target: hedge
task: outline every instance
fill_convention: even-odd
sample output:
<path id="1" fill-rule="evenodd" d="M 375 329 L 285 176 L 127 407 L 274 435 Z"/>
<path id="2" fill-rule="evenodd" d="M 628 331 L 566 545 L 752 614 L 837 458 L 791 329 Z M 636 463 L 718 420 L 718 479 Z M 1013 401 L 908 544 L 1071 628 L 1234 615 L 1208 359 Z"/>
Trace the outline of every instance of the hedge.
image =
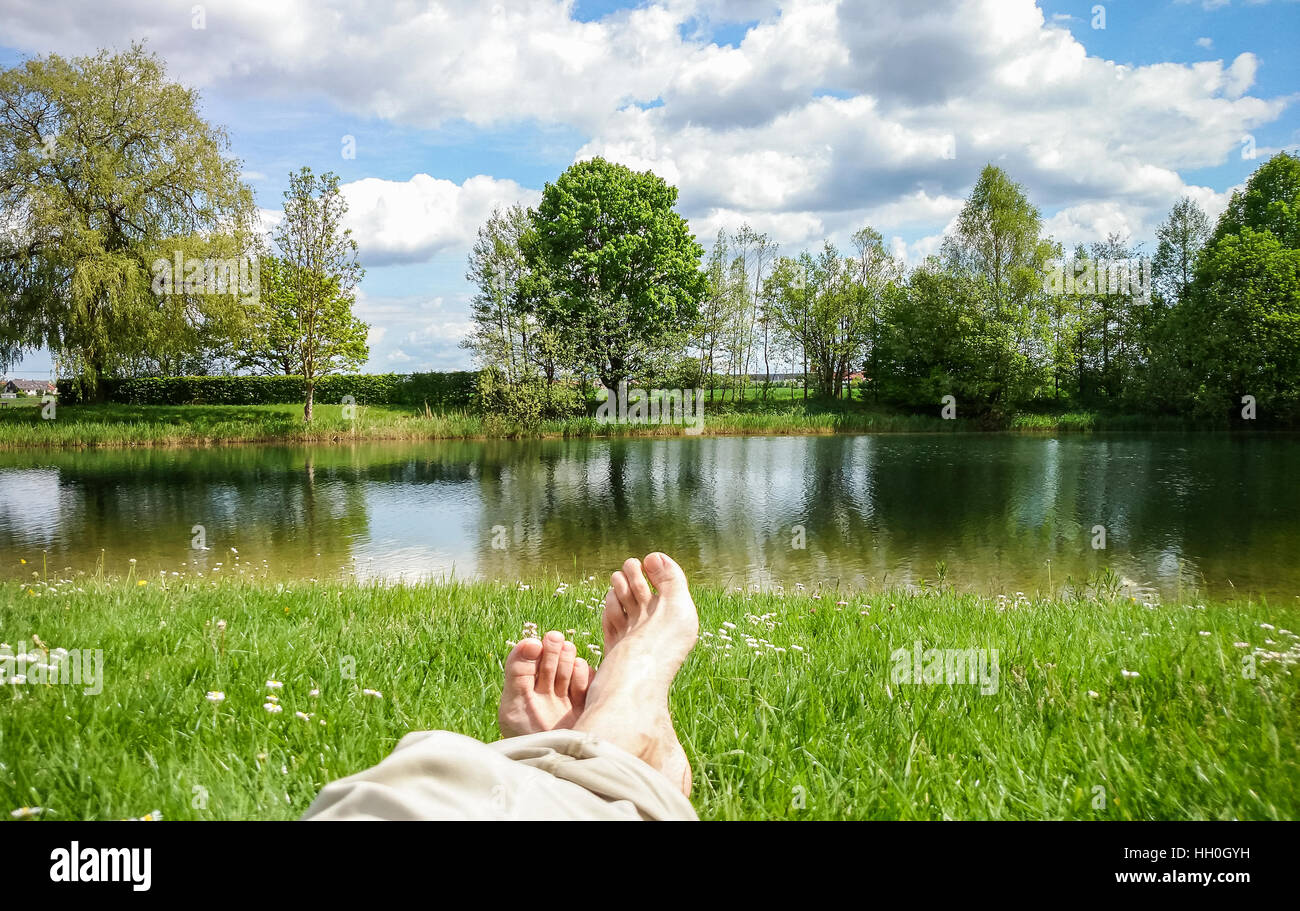
<path id="1" fill-rule="evenodd" d="M 156 377 L 108 379 L 104 381 L 108 401 L 126 404 L 161 405 L 184 405 L 207 404 L 240 405 L 298 403 L 305 401 L 305 381 L 299 376 L 203 376 L 199 377 Z M 472 407 L 475 398 L 478 376 L 477 370 L 434 373 L 363 375 L 329 375 L 316 379 L 314 401 L 323 404 L 341 403 L 348 394 L 359 404 L 428 406 L 440 409 Z M 81 401 L 81 387 L 77 380 L 62 379 L 58 383 L 60 401 L 69 405 Z"/>

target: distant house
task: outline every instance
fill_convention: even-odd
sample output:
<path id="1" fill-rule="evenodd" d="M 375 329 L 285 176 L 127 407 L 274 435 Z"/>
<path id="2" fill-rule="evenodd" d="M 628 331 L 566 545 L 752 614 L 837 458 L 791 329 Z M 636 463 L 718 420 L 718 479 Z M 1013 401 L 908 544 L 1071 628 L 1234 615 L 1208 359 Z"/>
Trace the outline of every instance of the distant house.
<path id="1" fill-rule="evenodd" d="M 56 387 L 53 382 L 42 380 L 15 379 L 4 380 L 3 393 L 10 395 L 24 394 L 29 396 L 56 393 Z"/>

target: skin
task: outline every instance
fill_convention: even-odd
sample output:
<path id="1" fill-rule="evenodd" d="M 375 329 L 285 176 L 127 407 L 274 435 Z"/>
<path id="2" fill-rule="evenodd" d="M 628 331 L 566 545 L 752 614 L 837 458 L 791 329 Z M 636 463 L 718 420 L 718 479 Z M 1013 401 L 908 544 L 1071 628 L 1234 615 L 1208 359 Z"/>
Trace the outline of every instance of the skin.
<path id="1" fill-rule="evenodd" d="M 698 617 L 682 569 L 664 553 L 650 553 L 643 562 L 631 557 L 611 578 L 602 619 L 604 655 L 599 676 L 576 653 L 576 647 L 557 631 L 548 632 L 542 640 L 526 639 L 515 646 L 505 663 L 505 682 L 498 719 L 503 736 L 510 737 L 560 728 L 584 731 L 618 745 L 658 770 L 689 796 L 691 788 L 691 768 L 673 728 L 668 709 L 668 693 L 675 675 L 698 638 Z"/>

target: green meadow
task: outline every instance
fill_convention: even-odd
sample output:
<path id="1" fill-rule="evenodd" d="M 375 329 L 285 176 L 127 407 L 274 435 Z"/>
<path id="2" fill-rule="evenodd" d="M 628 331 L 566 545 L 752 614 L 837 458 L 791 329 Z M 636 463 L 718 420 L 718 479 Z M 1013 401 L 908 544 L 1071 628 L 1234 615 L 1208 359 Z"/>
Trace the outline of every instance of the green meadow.
<path id="1" fill-rule="evenodd" d="M 945 590 L 847 593 L 696 591 L 703 636 L 673 688 L 672 711 L 695 774 L 694 804 L 704 819 L 1285 819 L 1300 816 L 1300 610 L 1259 601 L 1152 603 L 1110 596 L 982 597 Z M 58 667 L 58 649 L 103 650 L 102 692 L 29 680 L 0 686 L 0 801 L 5 809 L 52 819 L 122 819 L 161 813 L 165 819 L 288 819 L 300 815 L 325 783 L 380 761 L 406 731 L 438 727 L 493 740 L 503 658 L 527 621 L 566 632 L 596 665 L 603 582 L 511 584 L 449 582 L 391 586 L 258 580 L 76 576 L 42 581 L 39 568 L 31 582 L 0 583 L 0 642 Z M 996 649 L 996 686 L 900 681 L 897 649 Z"/>
<path id="2" fill-rule="evenodd" d="M 59 405 L 52 420 L 42 419 L 41 408 L 24 405 L 0 408 L 0 449 L 162 446 L 198 446 L 232 443 L 332 443 L 365 440 L 407 440 L 640 436 L 679 436 L 691 431 L 683 424 L 654 423 L 602 423 L 591 417 L 545 420 L 528 427 L 474 410 L 439 411 L 400 406 L 357 406 L 354 418 L 344 417 L 342 405 L 316 404 L 313 423 L 304 424 L 301 405 L 144 405 L 108 404 Z M 739 402 L 705 402 L 702 434 L 713 435 L 749 435 L 1010 430 L 1036 432 L 1127 430 L 1182 430 L 1191 425 L 1182 419 L 1137 415 L 1113 415 L 1082 411 L 1047 414 L 1023 413 L 996 420 L 941 419 L 937 406 L 933 415 L 908 413 L 858 402 L 803 401 L 788 394 L 795 390 L 773 390 L 784 395 L 764 401 L 752 394 Z"/>

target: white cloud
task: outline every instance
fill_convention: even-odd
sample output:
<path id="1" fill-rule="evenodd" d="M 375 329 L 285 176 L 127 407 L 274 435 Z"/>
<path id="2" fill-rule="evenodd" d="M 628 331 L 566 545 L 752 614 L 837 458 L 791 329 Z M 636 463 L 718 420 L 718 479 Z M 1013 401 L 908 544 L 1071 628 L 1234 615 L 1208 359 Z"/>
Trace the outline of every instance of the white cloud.
<path id="1" fill-rule="evenodd" d="M 1114 232 L 1130 244 L 1145 243 L 1145 253 L 1153 254 L 1156 228 L 1167 218 L 1169 206 L 1154 207 L 1117 200 L 1107 200 L 1080 204 L 1064 208 L 1044 220 L 1044 230 L 1049 233 L 1069 251 L 1079 244 L 1087 245 L 1104 240 Z M 1234 187 L 1220 193 L 1206 187 L 1183 185 L 1179 191 L 1179 196 L 1185 195 L 1193 199 L 1206 213 L 1212 225 L 1226 207 Z"/>
<path id="2" fill-rule="evenodd" d="M 815 213 L 805 212 L 746 212 L 733 209 L 716 208 L 690 218 L 691 229 L 701 243 L 707 248 L 712 245 L 719 231 L 734 232 L 743 224 L 747 224 L 758 233 L 768 234 L 769 239 L 780 245 L 782 254 L 792 255 L 804 248 L 818 243 L 830 233 L 826 222 Z"/>
<path id="3" fill-rule="evenodd" d="M 469 178 L 461 184 L 420 173 L 403 182 L 368 177 L 339 185 L 349 210 L 344 224 L 353 231 L 362 265 L 369 267 L 426 262 L 441 254 L 462 255 L 472 247 L 477 231 L 495 208 L 505 208 L 515 204 L 536 205 L 540 192 L 524 188 L 512 180 L 500 180 L 482 175 Z M 258 209 L 263 232 L 270 233 L 283 219 L 283 211 Z"/>
<path id="4" fill-rule="evenodd" d="M 84 53 L 106 44 L 122 46 L 142 37 L 166 59 L 173 74 L 200 87 L 226 83 L 245 93 L 291 95 L 324 94 L 346 112 L 432 127 L 452 118 L 484 125 L 531 118 L 562 122 L 586 123 L 630 100 L 648 101 L 658 96 L 685 53 L 700 45 L 684 42 L 678 30 L 691 10 L 655 4 L 590 23 L 572 19 L 572 0 L 527 0 L 508 4 L 458 0 L 435 4 L 400 2 L 378 4 L 364 0 L 233 0 L 205 6 L 202 28 L 196 28 L 188 1 L 161 6 L 156 0 L 49 4 L 41 0 L 9 0 L 5 14 L 6 45 L 35 52 Z"/>
<path id="5" fill-rule="evenodd" d="M 435 370 L 462 369 L 467 366 L 468 356 L 459 343 L 473 328 L 466 315 L 467 299 L 463 296 L 451 297 L 415 295 L 405 296 L 381 296 L 370 294 L 363 287 L 357 290 L 354 313 L 371 326 L 368 337 L 370 352 L 367 370 L 405 372 Z"/>
<path id="6" fill-rule="evenodd" d="M 939 233 L 923 237 L 910 243 L 903 238 L 896 235 L 890 238 L 890 252 L 895 258 L 900 260 L 909 268 L 922 265 L 929 256 L 938 254 L 945 238 L 951 231 L 951 226 Z"/>
<path id="7" fill-rule="evenodd" d="M 362 262 L 368 266 L 426 261 L 442 252 L 464 252 L 471 246 L 477 231 L 496 207 L 504 208 L 516 203 L 533 206 L 539 198 L 538 192 L 524 188 L 512 180 L 500 180 L 482 175 L 469 178 L 461 184 L 418 173 L 405 182 L 367 178 L 342 185 L 341 190 L 348 203 L 348 223 L 357 241 Z"/>
<path id="8" fill-rule="evenodd" d="M 944 225 L 986 161 L 997 163 L 1027 186 L 1032 200 L 1048 211 L 1069 210 L 1051 223 L 1073 231 L 1088 226 L 1134 229 L 1164 211 L 1187 189 L 1178 171 L 1220 165 L 1238 149 L 1243 133 L 1277 118 L 1292 99 L 1250 97 L 1259 61 L 1247 52 L 1230 61 L 1130 66 L 1091 57 L 1066 29 L 1047 23 L 1029 0 L 955 4 L 927 14 L 902 0 L 873 5 L 870 12 L 841 4 L 835 26 L 814 30 L 806 24 L 826 12 L 819 4 L 793 5 L 802 27 L 788 26 L 782 53 L 810 60 L 802 102 L 789 100 L 794 79 L 776 62 L 761 59 L 771 46 L 751 39 L 783 23 L 763 23 L 737 48 L 716 49 L 678 72 L 661 108 L 624 108 L 610 115 L 576 157 L 604 156 L 639 169 L 649 168 L 680 187 L 682 204 L 702 236 L 712 232 L 723 217 L 773 224 L 775 233 L 794 240 L 818 230 L 832 234 L 864 220 L 886 230 Z M 775 99 L 766 120 L 745 114 L 749 97 Z M 811 88 L 818 84 L 853 86 L 861 92 L 844 97 L 818 96 Z M 719 98 L 735 103 L 740 113 L 695 117 L 682 113 L 716 108 Z"/>
<path id="9" fill-rule="evenodd" d="M 428 128 L 451 120 L 483 125 L 533 121 L 575 128 L 588 137 L 576 157 L 600 154 L 639 168 L 650 167 L 681 189 L 681 207 L 707 230 L 723 214 L 767 222 L 793 240 L 816 228 L 830 232 L 871 217 L 887 231 L 929 218 L 936 228 L 988 160 L 1002 164 L 1048 211 L 1115 200 L 1164 207 L 1184 189 L 1178 171 L 1220 165 L 1249 131 L 1280 116 L 1290 99 L 1251 97 L 1258 61 L 1248 52 L 1232 60 L 1131 66 L 1089 56 L 1058 16 L 1048 20 L 1032 0 L 881 0 L 871 5 L 817 0 L 658 0 L 590 22 L 574 20 L 572 0 L 369 4 L 361 0 L 234 1 L 208 7 L 204 29 L 194 29 L 188 3 L 159 10 L 153 0 L 50 5 L 43 0 L 7 0 L 6 41 L 22 50 L 80 52 L 145 36 L 180 78 L 236 95 L 327 98 L 341 112 Z M 420 261 L 463 244 L 493 204 L 531 198 L 515 183 L 483 176 L 458 184 L 418 174 L 407 181 L 361 180 L 347 186 L 354 224 L 368 264 Z M 736 46 L 710 43 L 713 24 L 747 23 Z M 927 213 L 925 200 L 946 201 Z"/>

